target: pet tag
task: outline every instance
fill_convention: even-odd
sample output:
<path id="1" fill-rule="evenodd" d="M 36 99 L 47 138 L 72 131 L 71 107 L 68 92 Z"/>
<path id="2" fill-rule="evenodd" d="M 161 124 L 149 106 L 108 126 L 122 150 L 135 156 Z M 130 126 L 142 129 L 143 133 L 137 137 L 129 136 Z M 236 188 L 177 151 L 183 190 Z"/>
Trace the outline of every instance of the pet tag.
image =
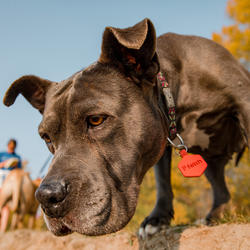
<path id="1" fill-rule="evenodd" d="M 178 166 L 179 170 L 180 170 L 184 177 L 198 177 L 202 175 L 202 174 L 205 170 L 207 166 L 207 164 L 203 158 L 199 155 L 188 155 L 187 151 L 184 149 L 183 148 L 180 152 L 182 159 L 179 163 Z"/>

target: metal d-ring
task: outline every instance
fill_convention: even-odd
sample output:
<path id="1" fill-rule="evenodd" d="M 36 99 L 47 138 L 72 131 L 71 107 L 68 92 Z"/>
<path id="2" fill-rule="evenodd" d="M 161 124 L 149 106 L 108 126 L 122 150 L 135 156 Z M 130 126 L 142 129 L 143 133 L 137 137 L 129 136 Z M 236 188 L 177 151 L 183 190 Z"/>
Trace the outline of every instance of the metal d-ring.
<path id="1" fill-rule="evenodd" d="M 180 141 L 182 143 L 178 145 L 176 145 L 174 144 L 169 137 L 167 139 L 169 143 L 170 143 L 173 148 L 174 146 L 174 150 L 175 154 L 180 155 L 180 154 L 176 152 L 177 148 L 179 150 L 186 149 L 184 150 L 188 151 L 188 149 L 185 145 L 183 140 L 179 134 L 177 133 L 176 135 Z"/>

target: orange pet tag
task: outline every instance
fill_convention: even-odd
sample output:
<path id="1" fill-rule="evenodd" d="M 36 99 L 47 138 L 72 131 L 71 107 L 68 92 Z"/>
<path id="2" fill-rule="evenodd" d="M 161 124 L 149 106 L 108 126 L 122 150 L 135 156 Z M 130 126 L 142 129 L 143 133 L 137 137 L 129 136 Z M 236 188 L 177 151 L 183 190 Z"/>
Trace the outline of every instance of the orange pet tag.
<path id="1" fill-rule="evenodd" d="M 180 154 L 182 158 L 178 165 L 179 170 L 180 170 L 184 177 L 198 177 L 202 175 L 205 170 L 207 166 L 207 164 L 203 158 L 199 155 L 188 155 L 187 151 L 184 149 L 183 148 L 180 152 Z"/>

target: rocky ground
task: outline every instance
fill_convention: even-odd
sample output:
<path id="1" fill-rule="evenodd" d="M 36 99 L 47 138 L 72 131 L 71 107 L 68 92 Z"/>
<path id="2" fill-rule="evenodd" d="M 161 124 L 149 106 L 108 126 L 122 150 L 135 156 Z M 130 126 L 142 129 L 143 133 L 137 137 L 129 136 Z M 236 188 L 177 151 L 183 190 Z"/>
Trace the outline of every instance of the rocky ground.
<path id="1" fill-rule="evenodd" d="M 240 249 L 245 250 L 250 249 L 250 224 L 222 224 L 222 225 L 211 227 L 177 227 L 164 230 L 151 237 L 144 241 L 142 240 L 137 240 L 136 236 L 126 233 L 119 233 L 112 235 L 97 237 L 87 237 L 76 234 L 70 235 L 66 237 L 56 237 L 47 231 L 41 231 L 22 229 L 0 235 L 0 250 L 59 250 L 63 249 L 72 250 L 137 250 L 198 250 L 207 250 L 236 250 Z"/>

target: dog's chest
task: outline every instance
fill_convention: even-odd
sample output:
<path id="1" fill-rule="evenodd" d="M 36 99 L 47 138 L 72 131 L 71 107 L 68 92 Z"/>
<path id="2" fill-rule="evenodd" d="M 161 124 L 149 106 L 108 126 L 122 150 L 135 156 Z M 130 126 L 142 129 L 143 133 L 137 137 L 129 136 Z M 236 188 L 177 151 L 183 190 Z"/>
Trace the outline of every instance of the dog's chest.
<path id="1" fill-rule="evenodd" d="M 177 124 L 177 131 L 181 136 L 190 153 L 196 153 L 200 154 L 204 156 L 211 157 L 222 154 L 227 155 L 230 157 L 233 152 L 239 152 L 244 145 L 244 140 L 239 123 L 236 117 L 232 115 L 225 114 L 214 111 L 214 113 L 207 113 L 203 110 L 191 112 L 183 117 L 178 119 Z M 178 138 L 175 138 L 173 142 L 177 145 L 179 144 Z"/>
<path id="2" fill-rule="evenodd" d="M 205 149 L 209 149 L 210 139 L 213 135 L 213 134 L 210 135 L 204 132 L 206 131 L 202 130 L 201 130 L 197 128 L 197 124 L 196 122 L 192 122 L 187 125 L 185 124 L 183 127 L 184 130 L 180 133 L 181 136 L 184 141 L 185 145 L 189 148 L 196 147 L 194 146 L 199 146 L 202 150 L 203 152 Z M 179 144 L 178 138 L 175 138 L 173 142 L 177 145 Z"/>

